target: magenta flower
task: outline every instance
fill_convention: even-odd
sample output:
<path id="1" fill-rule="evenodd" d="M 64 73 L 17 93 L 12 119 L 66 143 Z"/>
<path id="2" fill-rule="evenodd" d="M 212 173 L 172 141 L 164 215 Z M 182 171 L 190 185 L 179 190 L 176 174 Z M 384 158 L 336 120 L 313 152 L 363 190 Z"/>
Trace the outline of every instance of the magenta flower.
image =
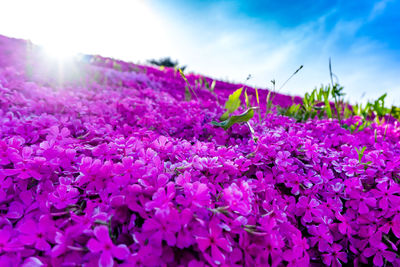
<path id="1" fill-rule="evenodd" d="M 169 246 L 175 246 L 176 242 L 176 236 L 181 227 L 179 220 L 179 215 L 176 210 L 171 210 L 168 215 L 163 216 L 163 214 L 159 214 L 151 218 L 146 219 L 142 227 L 143 233 L 147 234 L 149 240 L 152 244 L 156 246 L 160 246 L 162 241 L 165 240 Z"/>
<path id="2" fill-rule="evenodd" d="M 114 257 L 120 260 L 123 260 L 127 258 L 130 252 L 126 245 L 123 244 L 119 245 L 114 245 L 109 235 L 108 227 L 104 226 L 99 226 L 94 229 L 94 234 L 96 238 L 92 238 L 88 241 L 87 246 L 89 250 L 93 253 L 101 253 L 100 258 L 98 264 L 102 267 L 112 267 L 114 264 Z"/>
<path id="3" fill-rule="evenodd" d="M 0 230 L 0 254 L 5 253 L 9 253 L 19 251 L 17 250 L 22 250 L 22 244 L 17 240 L 13 238 L 12 239 L 13 231 L 13 230 L 11 226 L 3 226 Z"/>
<path id="4" fill-rule="evenodd" d="M 211 249 L 211 253 L 212 261 L 216 264 L 220 264 L 224 263 L 226 258 L 225 254 L 221 250 L 221 249 L 226 252 L 231 252 L 232 248 L 229 242 L 222 234 L 222 229 L 218 224 L 217 219 L 212 219 L 209 224 L 209 230 L 207 234 L 203 235 L 197 235 L 195 236 L 199 249 L 204 253 L 209 248 Z"/>
<path id="5" fill-rule="evenodd" d="M 342 215 L 338 212 L 335 213 L 336 218 L 341 222 L 339 223 L 338 224 L 338 229 L 341 234 L 349 236 L 353 234 L 354 232 L 350 223 L 347 217 Z"/>
<path id="6" fill-rule="evenodd" d="M 64 127 L 60 130 L 58 126 L 51 126 L 48 131 L 49 135 L 48 133 L 47 138 L 46 136 L 47 141 L 54 140 L 58 143 L 61 144 L 67 143 L 71 141 L 71 138 L 69 138 L 70 134 L 70 131 L 65 127 Z"/>
<path id="7" fill-rule="evenodd" d="M 327 254 L 323 254 L 323 261 L 327 266 L 338 267 L 342 266 L 342 264 L 341 262 L 347 263 L 347 256 L 345 252 L 341 251 L 343 247 L 341 245 L 334 243 L 333 243 L 331 247 L 328 249 L 328 253 Z"/>
<path id="8" fill-rule="evenodd" d="M 34 150 L 30 147 L 24 147 L 22 150 L 21 156 L 16 154 L 14 160 L 13 158 L 14 164 L 14 169 L 4 169 L 4 173 L 8 176 L 17 175 L 18 178 L 22 179 L 26 179 L 33 178 L 37 180 L 41 180 L 42 176 L 37 170 L 36 166 L 35 165 L 40 158 L 34 158 L 32 155 Z"/>
<path id="9" fill-rule="evenodd" d="M 59 68 L 57 61 L 45 60 L 40 49 L 29 42 L 0 36 L 0 266 L 7 266 L 169 266 L 212 267 L 243 266 L 332 266 L 349 265 L 400 266 L 400 121 L 392 114 L 375 124 L 372 117 L 343 116 L 341 120 L 322 118 L 300 120 L 279 114 L 291 105 L 304 103 L 302 98 L 273 93 L 273 104 L 267 111 L 265 105 L 258 105 L 258 99 L 265 100 L 271 92 L 246 86 L 247 102 L 243 94 L 236 115 L 244 111 L 247 104 L 260 107 L 248 123 L 236 123 L 227 131 L 209 123 L 225 112 L 224 103 L 233 92 L 242 86 L 191 73 L 185 74 L 187 81 L 173 68 L 146 66 L 98 56 L 79 56 Z M 367 147 L 360 160 L 355 148 Z M 193 94 L 189 102 L 188 96 L 186 88 Z"/>
<path id="10" fill-rule="evenodd" d="M 289 188 L 291 188 L 291 193 L 294 195 L 298 195 L 300 192 L 300 187 L 302 183 L 301 184 L 300 178 L 299 176 L 293 173 L 288 173 L 290 174 L 284 174 L 286 177 L 285 186 Z"/>
<path id="11" fill-rule="evenodd" d="M 83 231 L 82 227 L 79 225 L 68 227 L 65 233 L 61 232 L 57 232 L 55 233 L 55 237 L 54 239 L 56 244 L 52 249 L 50 254 L 54 257 L 58 257 L 72 249 L 83 251 L 85 249 L 82 247 L 74 247 L 74 240 L 75 240 L 80 236 Z"/>
<path id="12" fill-rule="evenodd" d="M 277 153 L 277 157 L 275 161 L 275 162 L 280 168 L 285 169 L 293 163 L 293 159 L 289 157 L 291 156 L 290 152 L 286 151 L 280 151 Z"/>
<path id="13" fill-rule="evenodd" d="M 296 205 L 296 214 L 297 216 L 301 216 L 302 221 L 308 223 L 313 221 L 313 216 L 318 217 L 322 216 L 322 210 L 318 208 L 316 208 L 320 205 L 318 201 L 314 198 L 309 199 L 308 197 L 302 196 L 299 199 L 298 203 Z"/>
<path id="14" fill-rule="evenodd" d="M 356 174 L 360 174 L 364 172 L 364 168 L 359 162 L 357 159 L 353 159 L 345 158 L 344 161 L 343 169 L 347 176 L 351 177 L 355 175 Z"/>
<path id="15" fill-rule="evenodd" d="M 378 207 L 380 208 L 384 210 L 385 210 L 389 207 L 389 203 L 393 205 L 400 202 L 400 196 L 394 194 L 399 194 L 400 192 L 400 186 L 397 184 L 392 182 L 388 183 L 389 182 L 384 182 L 382 183 L 378 183 L 376 187 L 378 188 L 376 189 L 372 189 L 371 191 L 378 200 L 379 198 Z"/>
<path id="16" fill-rule="evenodd" d="M 372 197 L 367 197 L 363 194 L 357 191 L 353 191 L 350 195 L 352 196 L 351 200 L 347 201 L 346 205 L 357 211 L 361 214 L 366 214 L 370 211 L 370 207 L 372 207 L 372 208 L 376 206 L 376 199 Z"/>
<path id="17" fill-rule="evenodd" d="M 115 169 L 117 174 L 122 175 L 128 180 L 137 181 L 138 176 L 138 172 L 137 168 L 138 168 L 137 164 L 134 163 L 134 161 L 133 157 L 126 157 L 122 158 L 122 163 L 119 163 L 115 165 Z"/>
<path id="18" fill-rule="evenodd" d="M 328 245 L 333 243 L 333 238 L 327 226 L 323 224 L 322 224 L 315 226 L 316 225 L 311 225 L 308 230 L 311 235 L 314 237 L 310 237 L 310 240 L 311 246 L 315 246 L 318 242 L 318 250 L 321 252 L 327 252 L 330 246 Z"/>
<path id="19" fill-rule="evenodd" d="M 12 147 L 9 147 L 5 141 L 0 140 L 0 165 L 7 165 L 12 162 L 12 159 L 18 157 L 18 150 Z"/>
<path id="20" fill-rule="evenodd" d="M 229 187 L 224 189 L 224 198 L 227 203 L 232 210 L 237 212 L 241 214 L 242 215 L 246 216 L 251 213 L 252 209 L 251 202 L 252 197 L 252 193 L 251 189 L 248 184 L 249 183 L 243 182 L 241 182 L 240 187 L 235 183 L 231 184 Z"/>
<path id="21" fill-rule="evenodd" d="M 79 194 L 78 190 L 70 185 L 68 185 L 60 184 L 57 188 L 53 193 L 49 195 L 49 201 L 58 209 L 63 209 L 69 205 L 74 204 L 77 202 L 77 198 Z"/>
<path id="22" fill-rule="evenodd" d="M 370 246 L 366 248 L 363 252 L 363 255 L 368 258 L 374 256 L 373 261 L 374 265 L 377 266 L 383 266 L 383 259 L 384 259 L 390 262 L 393 262 L 396 257 L 396 253 L 391 251 L 387 251 L 388 247 L 381 241 L 382 237 L 382 233 L 378 231 L 376 234 L 372 235 L 369 242 Z"/>
<path id="23" fill-rule="evenodd" d="M 400 214 L 396 214 L 393 218 L 388 218 L 388 220 L 380 229 L 382 232 L 388 234 L 390 229 L 391 229 L 394 234 L 397 238 L 400 238 Z"/>
<path id="24" fill-rule="evenodd" d="M 148 211 L 155 210 L 155 214 L 157 215 L 159 214 L 163 216 L 168 215 L 171 209 L 174 205 L 173 206 L 172 200 L 175 196 L 175 187 L 174 183 L 171 182 L 166 185 L 166 188 L 160 188 L 153 194 L 152 201 L 147 202 L 145 205 L 145 209 Z"/>
<path id="25" fill-rule="evenodd" d="M 309 140 L 305 142 L 304 146 L 305 154 L 307 158 L 313 160 L 313 161 L 318 163 L 320 161 L 319 156 L 319 152 L 318 145 L 316 144 L 311 144 L 313 143 Z"/>
<path id="26" fill-rule="evenodd" d="M 197 181 L 192 184 L 190 183 L 185 184 L 184 188 L 185 196 L 180 195 L 176 197 L 177 202 L 180 204 L 187 206 L 200 208 L 201 207 L 206 207 L 210 205 L 211 199 L 210 194 L 210 190 L 206 184 Z"/>
<path id="27" fill-rule="evenodd" d="M 194 238 L 192 233 L 193 229 L 191 222 L 193 217 L 193 212 L 189 209 L 184 209 L 180 214 L 180 220 L 181 228 L 178 233 L 177 235 L 177 239 L 176 246 L 181 249 L 186 248 L 190 246 L 194 243 Z"/>
<path id="28" fill-rule="evenodd" d="M 36 249 L 43 251 L 48 251 L 52 248 L 49 243 L 52 232 L 54 232 L 53 224 L 49 217 L 42 216 L 37 224 L 34 220 L 29 219 L 21 224 L 18 229 L 21 234 L 19 237 L 19 239 L 23 244 L 32 246 Z"/>

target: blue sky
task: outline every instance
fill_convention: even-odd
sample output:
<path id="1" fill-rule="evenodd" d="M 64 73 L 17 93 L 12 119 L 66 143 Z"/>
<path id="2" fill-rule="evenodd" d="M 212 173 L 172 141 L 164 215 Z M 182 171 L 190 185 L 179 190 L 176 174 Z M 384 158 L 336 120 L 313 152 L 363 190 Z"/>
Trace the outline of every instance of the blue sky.
<path id="1" fill-rule="evenodd" d="M 205 74 L 215 78 L 238 82 L 244 82 L 249 73 L 253 75 L 248 84 L 262 88 L 270 87 L 272 78 L 276 80 L 278 87 L 301 65 L 305 66 L 280 92 L 295 95 L 301 95 L 317 86 L 330 83 L 328 61 L 331 56 L 333 70 L 344 87 L 348 98 L 352 103 L 374 99 L 387 91 L 389 103 L 400 106 L 400 15 L 400 1 L 391 0 L 335 1 L 308 0 L 304 1 L 275 1 L 161 0 L 119 0 L 113 1 L 99 0 L 71 1 L 38 0 L 34 1 L 24 0 L 0 1 L 0 34 L 31 40 L 46 47 L 55 54 L 69 54 L 78 52 L 103 55 L 143 63 L 148 59 L 169 56 L 188 66 L 188 71 Z"/>
<path id="2" fill-rule="evenodd" d="M 334 72 L 345 89 L 351 102 L 359 101 L 365 92 L 364 100 L 373 99 L 388 91 L 388 101 L 400 104 L 400 3 L 395 1 L 248 1 L 195 1 L 166 0 L 157 2 L 159 10 L 168 10 L 168 16 L 173 17 L 180 35 L 187 40 L 182 44 L 187 47 L 180 47 L 181 51 L 190 51 L 189 54 L 183 53 L 174 55 L 195 70 L 200 70 L 214 76 L 230 78 L 236 81 L 243 81 L 249 72 L 254 77 L 249 83 L 262 87 L 270 86 L 270 79 L 276 79 L 278 84 L 284 82 L 299 65 L 304 65 L 304 69 L 283 88 L 282 92 L 292 94 L 301 94 L 315 87 L 329 82 L 328 60 L 331 56 Z"/>

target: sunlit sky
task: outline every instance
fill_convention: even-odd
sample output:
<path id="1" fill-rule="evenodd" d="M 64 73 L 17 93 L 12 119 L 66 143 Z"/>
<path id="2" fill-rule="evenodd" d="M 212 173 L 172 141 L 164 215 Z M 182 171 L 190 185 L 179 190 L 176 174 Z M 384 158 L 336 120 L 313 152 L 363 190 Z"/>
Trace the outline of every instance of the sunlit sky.
<path id="1" fill-rule="evenodd" d="M 330 83 L 328 61 L 331 56 L 333 70 L 347 93 L 347 98 L 353 103 L 359 101 L 365 92 L 363 100 L 374 99 L 387 91 L 389 104 L 400 105 L 400 2 L 395 0 L 359 1 L 342 0 L 270 1 L 168 0 L 93 1 L 89 0 L 74 1 L 0 0 L 0 35 L 28 39 L 37 44 L 45 46 L 49 53 L 58 56 L 65 56 L 77 53 L 99 54 L 129 61 L 145 63 L 148 59 L 159 58 L 168 56 L 179 61 L 180 65 L 187 65 L 187 71 L 204 74 L 214 78 L 238 82 L 244 82 L 249 73 L 253 78 L 246 83 L 262 88 L 271 87 L 270 80 L 275 79 L 278 87 L 301 65 L 305 66 L 280 92 L 295 95 L 301 95 L 319 85 Z"/>

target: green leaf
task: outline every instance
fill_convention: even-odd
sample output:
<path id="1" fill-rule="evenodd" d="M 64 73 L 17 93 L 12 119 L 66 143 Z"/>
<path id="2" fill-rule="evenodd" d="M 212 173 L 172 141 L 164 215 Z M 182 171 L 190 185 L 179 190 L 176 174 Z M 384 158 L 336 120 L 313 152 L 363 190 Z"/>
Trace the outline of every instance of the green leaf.
<path id="1" fill-rule="evenodd" d="M 247 92 L 247 88 L 245 91 L 245 97 L 246 107 L 250 108 L 248 107 L 250 107 L 249 98 Z"/>
<path id="2" fill-rule="evenodd" d="M 220 121 L 224 121 L 229 118 L 230 113 L 228 112 L 230 111 L 226 111 L 219 119 Z"/>
<path id="3" fill-rule="evenodd" d="M 323 91 L 324 102 L 325 104 L 325 110 L 328 118 L 332 118 L 332 113 L 331 106 L 329 100 L 330 88 L 327 89 L 329 90 Z"/>
<path id="4" fill-rule="evenodd" d="M 187 101 L 191 101 L 192 97 L 192 95 L 187 85 L 185 87 L 185 100 Z"/>
<path id="5" fill-rule="evenodd" d="M 255 88 L 256 96 L 257 103 L 260 108 L 259 97 L 258 90 L 259 89 Z"/>
<path id="6" fill-rule="evenodd" d="M 366 146 L 363 146 L 359 151 L 356 146 L 356 148 L 355 148 L 358 154 L 359 161 L 361 164 L 362 158 L 366 149 Z"/>
<path id="7" fill-rule="evenodd" d="M 227 109 L 227 113 L 226 111 L 220 118 L 220 121 L 224 121 L 224 120 L 228 119 L 229 115 L 238 109 L 241 103 L 240 98 L 243 88 L 243 87 L 236 90 L 236 91 L 231 94 L 225 104 L 225 108 Z"/>
<path id="8" fill-rule="evenodd" d="M 240 103 L 241 103 L 240 98 L 243 88 L 240 88 L 238 89 L 230 95 L 229 96 L 229 97 L 225 104 L 225 108 L 231 113 L 233 113 L 238 107 L 239 109 Z"/>
<path id="9" fill-rule="evenodd" d="M 250 120 L 254 115 L 254 108 L 250 108 L 247 110 L 239 115 L 234 115 L 225 120 L 220 122 L 212 121 L 211 124 L 213 124 L 215 126 L 221 127 L 225 130 L 229 129 L 233 124 L 242 122 L 246 122 Z"/>
<path id="10" fill-rule="evenodd" d="M 190 101 L 192 97 L 192 95 L 191 91 L 193 92 L 197 99 L 197 96 L 195 92 L 192 88 L 186 77 L 183 72 L 179 67 L 178 70 L 181 76 L 184 80 L 186 82 L 185 91 L 185 99 L 186 101 Z"/>
<path id="11" fill-rule="evenodd" d="M 217 81 L 213 80 L 210 87 L 210 91 L 213 92 L 214 92 L 215 86 L 216 86 L 216 82 Z"/>
<path id="12" fill-rule="evenodd" d="M 179 68 L 178 69 L 178 70 L 181 76 L 184 80 L 187 84 L 188 82 L 188 81 L 182 70 Z"/>
<path id="13" fill-rule="evenodd" d="M 267 115 L 270 111 L 272 106 L 272 99 L 271 97 L 272 91 L 269 91 L 266 98 L 266 102 L 267 104 L 266 109 L 266 113 Z"/>

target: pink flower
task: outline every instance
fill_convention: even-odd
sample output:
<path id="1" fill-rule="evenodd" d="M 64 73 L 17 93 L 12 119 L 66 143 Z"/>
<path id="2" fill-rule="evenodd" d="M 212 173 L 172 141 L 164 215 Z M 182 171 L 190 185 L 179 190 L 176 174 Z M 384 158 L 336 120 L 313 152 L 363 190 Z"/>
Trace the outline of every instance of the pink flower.
<path id="1" fill-rule="evenodd" d="M 369 244 L 371 245 L 363 251 L 363 255 L 368 258 L 374 256 L 373 261 L 374 265 L 377 266 L 383 266 L 383 259 L 385 259 L 390 262 L 393 262 L 396 257 L 396 253 L 391 251 L 387 251 L 388 247 L 381 241 L 382 239 L 382 233 L 378 231 L 378 232 L 371 236 Z"/>
<path id="2" fill-rule="evenodd" d="M 341 261 L 345 263 L 347 263 L 347 256 L 345 252 L 341 251 L 343 247 L 341 245 L 334 243 L 333 243 L 331 247 L 328 249 L 328 253 L 327 254 L 323 254 L 323 263 L 329 266 L 336 267 L 342 266 Z"/>
<path id="3" fill-rule="evenodd" d="M 209 232 L 204 235 L 196 235 L 195 237 L 199 248 L 203 253 L 209 248 L 211 248 L 211 255 L 212 259 L 215 264 L 220 264 L 224 263 L 226 258 L 225 254 L 221 250 L 221 249 L 229 253 L 233 250 L 229 242 L 222 234 L 222 229 L 218 224 L 217 219 L 212 219 L 209 224 Z"/>
<path id="4" fill-rule="evenodd" d="M 251 213 L 252 210 L 251 201 L 253 194 L 250 187 L 247 183 L 242 181 L 240 184 L 240 188 L 236 183 L 232 183 L 229 187 L 224 189 L 224 198 L 227 203 L 232 210 L 237 212 L 241 214 L 242 215 L 246 216 Z"/>
<path id="5" fill-rule="evenodd" d="M 11 226 L 3 226 L 0 230 L 0 254 L 5 253 L 9 253 L 14 252 L 20 250 L 22 250 L 22 244 L 17 240 L 12 237 L 13 235 L 13 230 Z"/>
<path id="6" fill-rule="evenodd" d="M 396 195 L 394 195 L 400 193 L 400 186 L 397 184 L 390 181 L 391 182 L 387 182 L 379 183 L 376 185 L 377 189 L 372 189 L 371 191 L 377 199 L 379 199 L 378 205 L 381 209 L 385 210 L 389 207 L 389 203 L 393 205 L 400 202 L 400 196 Z"/>
<path id="7" fill-rule="evenodd" d="M 308 230 L 311 235 L 314 237 L 310 237 L 310 240 L 311 246 L 315 246 L 317 242 L 318 244 L 318 249 L 321 253 L 322 252 L 328 251 L 329 247 L 330 246 L 328 245 L 333 243 L 333 238 L 327 226 L 323 224 L 321 224 L 316 226 L 314 225 L 310 226 Z"/>
<path id="8" fill-rule="evenodd" d="M 92 238 L 88 241 L 87 246 L 89 250 L 93 253 L 101 253 L 99 261 L 99 266 L 104 267 L 112 267 L 114 264 L 114 257 L 120 260 L 123 260 L 127 258 L 130 252 L 126 245 L 122 244 L 118 246 L 114 245 L 109 235 L 108 227 L 104 226 L 99 226 L 94 229 L 94 234 L 96 238 Z"/>
<path id="9" fill-rule="evenodd" d="M 20 225 L 18 229 L 21 233 L 19 240 L 24 244 L 33 246 L 37 249 L 41 251 L 50 251 L 51 247 L 49 243 L 51 235 L 54 231 L 53 224 L 50 218 L 45 216 L 42 216 L 37 223 L 31 219 L 26 220 Z"/>
<path id="10" fill-rule="evenodd" d="M 63 209 L 69 205 L 74 204 L 77 202 L 77 198 L 79 194 L 78 190 L 70 185 L 68 185 L 60 184 L 57 188 L 53 193 L 49 195 L 49 201 L 54 204 L 54 206 L 58 209 Z"/>
<path id="11" fill-rule="evenodd" d="M 314 198 L 309 199 L 308 197 L 302 196 L 299 199 L 298 203 L 296 205 L 297 210 L 296 211 L 296 215 L 298 216 L 302 216 L 302 220 L 307 223 L 312 222 L 313 220 L 313 216 L 318 217 L 322 216 L 322 212 L 323 211 L 316 207 L 320 206 L 319 205 L 319 202 Z"/>

